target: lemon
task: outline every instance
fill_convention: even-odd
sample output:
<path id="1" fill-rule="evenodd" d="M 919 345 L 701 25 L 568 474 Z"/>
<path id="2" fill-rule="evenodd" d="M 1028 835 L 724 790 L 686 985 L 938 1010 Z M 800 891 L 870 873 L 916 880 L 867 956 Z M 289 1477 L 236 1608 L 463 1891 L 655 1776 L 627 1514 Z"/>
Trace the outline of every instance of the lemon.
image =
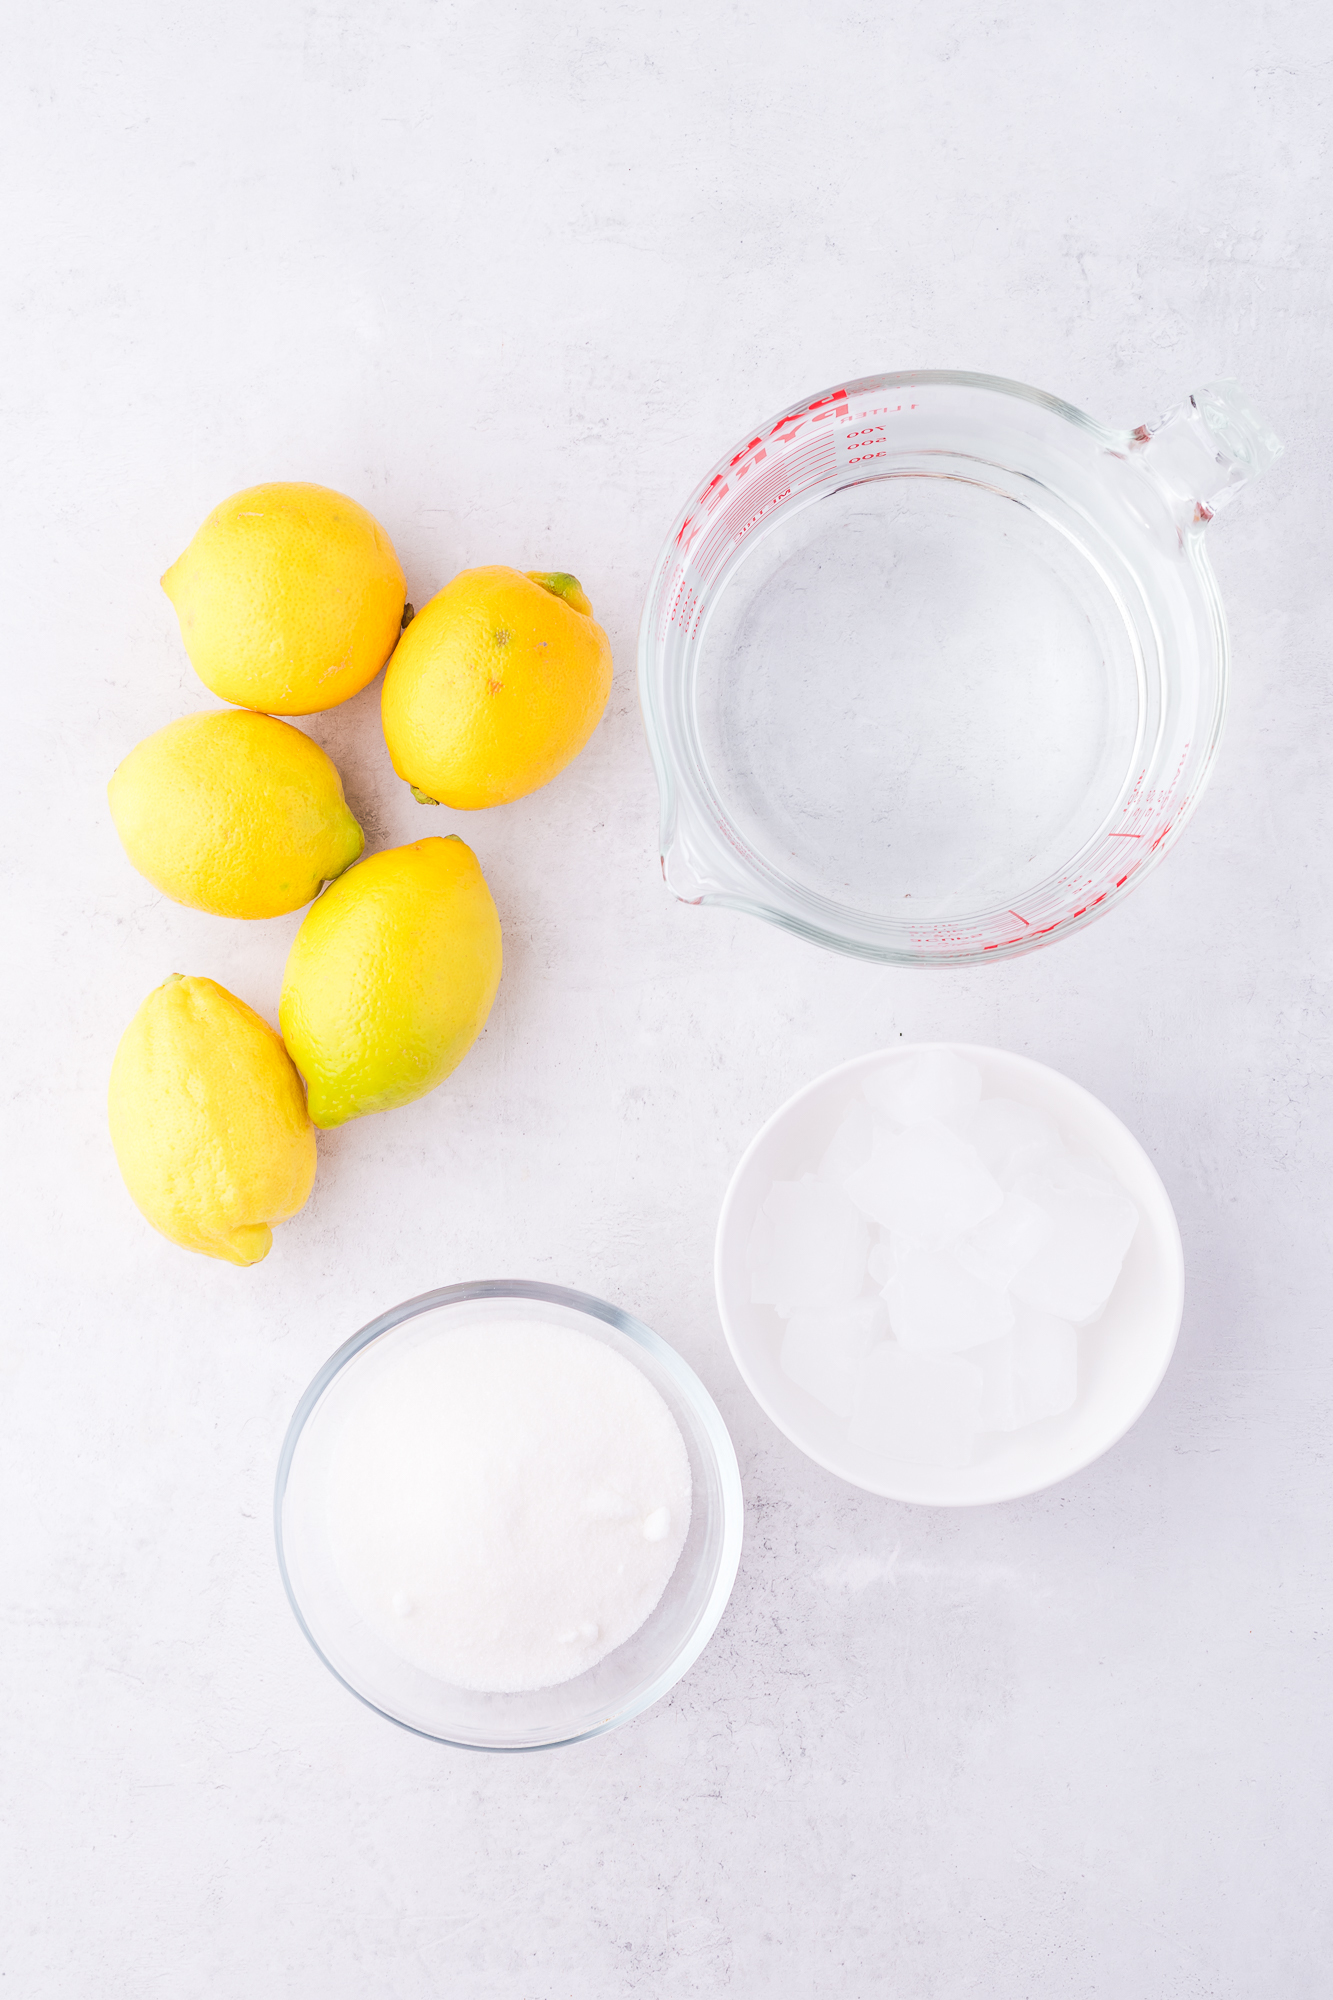
<path id="1" fill-rule="evenodd" d="M 433 1089 L 458 1065 L 485 1023 L 500 979 L 502 956 L 499 916 L 474 853 L 458 836 L 428 838 L 371 856 L 335 881 L 308 912 L 295 938 L 284 973 L 279 1018 L 288 1050 L 307 1084 L 310 1115 L 321 1129 L 336 1126 L 351 1118 L 405 1104 Z"/>
<path id="2" fill-rule="evenodd" d="M 460 572 L 409 624 L 392 659 L 382 690 L 382 722 L 393 766 L 423 801 L 472 810 L 516 799 L 548 782 L 582 750 L 604 712 L 613 676 L 610 644 L 577 580 L 566 574 L 525 574 L 500 566 Z"/>
<path id="3" fill-rule="evenodd" d="M 293 726 L 258 712 L 227 710 L 195 714 L 174 721 L 140 743 L 118 767 L 107 788 L 112 816 L 129 859 L 146 878 L 176 902 L 217 915 L 254 919 L 286 913 L 310 901 L 324 881 L 338 876 L 364 849 L 363 831 L 346 805 L 338 770 L 317 744 Z"/>
<path id="4" fill-rule="evenodd" d="M 257 1014 L 210 978 L 173 976 L 147 996 L 125 1032 L 113 1061 L 109 1094 L 110 1132 L 123 1179 L 137 1206 L 154 1227 L 180 1246 L 242 1266 L 258 1262 L 272 1246 L 271 1226 L 298 1212 L 310 1192 L 316 1169 L 315 1137 L 298 1076 L 279 1038 Z"/>
<path id="5" fill-rule="evenodd" d="M 366 686 L 389 658 L 401 627 L 406 582 L 389 538 L 372 516 L 350 498 L 314 484 L 270 483 L 232 495 L 209 515 L 184 553 L 162 578 L 163 587 L 176 609 L 186 650 L 200 679 L 216 696 L 241 706 L 283 715 L 309 714 L 341 703 Z"/>

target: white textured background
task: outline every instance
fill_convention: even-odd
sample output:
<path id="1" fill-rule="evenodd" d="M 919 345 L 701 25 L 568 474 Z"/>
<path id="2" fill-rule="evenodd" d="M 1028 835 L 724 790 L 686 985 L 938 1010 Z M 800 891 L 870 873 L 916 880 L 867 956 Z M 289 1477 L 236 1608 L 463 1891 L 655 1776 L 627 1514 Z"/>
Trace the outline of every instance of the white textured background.
<path id="1" fill-rule="evenodd" d="M 715 1994 L 1006 2000 L 1326 1994 L 1329 1981 L 1329 1017 L 1330 15 L 1312 0 L 898 5 L 721 0 L 558 7 L 409 0 L 238 0 L 186 8 L 80 0 L 10 15 L 3 146 L 5 802 L 8 1324 L 0 1389 L 5 1841 L 0 1989 L 16 1996 L 202 2000 L 589 2000 Z M 826 957 L 752 921 L 673 905 L 657 878 L 655 792 L 633 684 L 637 609 L 662 532 L 694 478 L 753 421 L 842 376 L 920 364 L 1013 374 L 1130 425 L 1218 373 L 1241 377 L 1289 440 L 1277 472 L 1211 531 L 1237 652 L 1230 732 L 1214 783 L 1182 847 L 1115 915 L 1050 951 L 978 972 L 908 977 Z M 145 992 L 173 969 L 214 975 L 272 1018 L 294 917 L 245 927 L 174 908 L 129 870 L 107 818 L 104 780 L 141 735 L 209 701 L 189 670 L 158 576 L 218 498 L 265 477 L 322 480 L 368 503 L 398 544 L 417 604 L 470 562 L 575 569 L 612 634 L 618 671 L 609 717 L 580 762 L 545 792 L 466 823 L 503 912 L 507 972 L 485 1039 L 437 1095 L 325 1138 L 313 1200 L 250 1273 L 191 1257 L 152 1235 L 123 1194 L 104 1127 L 104 1083 L 117 1036 Z M 417 1290 L 478 1275 L 549 1276 L 637 1310 L 696 1364 L 734 1430 L 749 1502 L 743 1573 L 716 1642 L 668 1701 L 608 1740 L 525 1760 L 468 1757 L 410 1739 L 352 1703 L 307 1651 L 282 1598 L 271 1547 L 270 1480 L 289 1410 L 320 1361 L 367 1317 Z M 973 1515 L 921 1513 L 859 1496 L 798 1457 L 754 1409 L 725 1353 L 710 1291 L 711 1230 L 731 1164 L 766 1112 L 825 1065 L 902 1035 L 990 1040 L 1059 1066 L 1101 1095 L 1143 1138 L 1179 1207 L 1190 1285 L 1179 1355 L 1155 1404 L 1116 1452 L 1058 1491 Z M 379 843 L 427 830 L 384 753 L 375 690 L 311 723 Z"/>

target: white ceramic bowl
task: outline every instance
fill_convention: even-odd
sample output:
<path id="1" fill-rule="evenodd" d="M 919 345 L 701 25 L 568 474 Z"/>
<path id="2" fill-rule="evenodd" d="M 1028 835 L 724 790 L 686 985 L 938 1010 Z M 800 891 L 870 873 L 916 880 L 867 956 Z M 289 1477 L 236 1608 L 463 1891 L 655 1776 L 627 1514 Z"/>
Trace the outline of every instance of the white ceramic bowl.
<path id="1" fill-rule="evenodd" d="M 1151 1400 L 1171 1361 L 1183 1310 L 1183 1259 L 1178 1226 L 1164 1186 L 1144 1150 L 1119 1119 L 1080 1085 L 1031 1059 L 996 1049 L 959 1044 L 911 1044 L 857 1058 L 821 1076 L 796 1094 L 769 1119 L 745 1151 L 728 1188 L 718 1226 L 715 1273 L 721 1321 L 740 1372 L 762 1408 L 785 1435 L 816 1463 L 867 1491 L 895 1500 L 938 1505 L 974 1505 L 1016 1498 L 1043 1489 L 1086 1467 L 1122 1438 Z M 850 1448 L 845 1424 L 787 1378 L 778 1364 L 782 1324 L 773 1307 L 751 1303 L 747 1250 L 754 1219 L 773 1182 L 812 1171 L 839 1120 L 855 1101 L 864 1078 L 894 1056 L 932 1047 L 948 1047 L 979 1066 L 985 1096 L 1002 1095 L 1034 1105 L 1055 1120 L 1068 1146 L 1100 1155 L 1138 1204 L 1141 1219 L 1112 1298 L 1101 1320 L 1080 1333 L 1080 1390 L 1071 1410 L 1022 1430 L 979 1437 L 975 1462 L 962 1470 L 931 1467 Z"/>

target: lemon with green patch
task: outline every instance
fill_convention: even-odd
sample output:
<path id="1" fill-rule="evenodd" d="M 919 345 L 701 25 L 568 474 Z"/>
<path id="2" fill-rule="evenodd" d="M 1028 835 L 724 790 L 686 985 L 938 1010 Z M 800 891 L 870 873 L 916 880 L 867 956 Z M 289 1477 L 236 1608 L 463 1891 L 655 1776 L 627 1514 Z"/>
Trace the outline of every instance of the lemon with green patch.
<path id="1" fill-rule="evenodd" d="M 258 920 L 289 912 L 312 900 L 322 883 L 338 876 L 363 852 L 365 835 L 346 803 L 340 774 L 322 749 L 301 731 L 275 718 L 241 709 L 200 713 L 178 719 L 141 742 L 117 768 L 107 789 L 112 816 L 128 857 L 137 870 L 174 901 L 215 915 Z"/>
<path id="2" fill-rule="evenodd" d="M 335 881 L 305 915 L 284 971 L 279 1017 L 286 1046 L 306 1083 L 310 1116 L 321 1129 L 408 1103 L 436 1087 L 461 1061 L 485 1024 L 502 974 L 502 945 L 498 913 L 476 857 L 464 841 L 436 836 L 370 856 Z"/>
<path id="3" fill-rule="evenodd" d="M 523 573 L 502 566 L 462 571 L 408 625 L 389 665 L 380 699 L 384 734 L 394 767 L 420 800 L 470 810 L 518 799 L 550 781 L 583 749 L 604 713 L 612 681 L 611 645 L 577 579 L 565 573 Z"/>

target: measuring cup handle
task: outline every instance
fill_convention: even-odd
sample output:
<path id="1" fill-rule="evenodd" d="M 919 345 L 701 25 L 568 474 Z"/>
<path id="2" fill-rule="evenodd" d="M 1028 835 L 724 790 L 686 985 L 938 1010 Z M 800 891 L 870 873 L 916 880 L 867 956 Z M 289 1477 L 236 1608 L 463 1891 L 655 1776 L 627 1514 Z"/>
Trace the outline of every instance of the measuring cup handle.
<path id="1" fill-rule="evenodd" d="M 1192 392 L 1184 404 L 1153 425 L 1140 425 L 1132 434 L 1131 447 L 1192 523 L 1206 524 L 1245 484 L 1266 472 L 1282 452 L 1283 443 L 1258 409 L 1234 381 L 1221 379 Z"/>

